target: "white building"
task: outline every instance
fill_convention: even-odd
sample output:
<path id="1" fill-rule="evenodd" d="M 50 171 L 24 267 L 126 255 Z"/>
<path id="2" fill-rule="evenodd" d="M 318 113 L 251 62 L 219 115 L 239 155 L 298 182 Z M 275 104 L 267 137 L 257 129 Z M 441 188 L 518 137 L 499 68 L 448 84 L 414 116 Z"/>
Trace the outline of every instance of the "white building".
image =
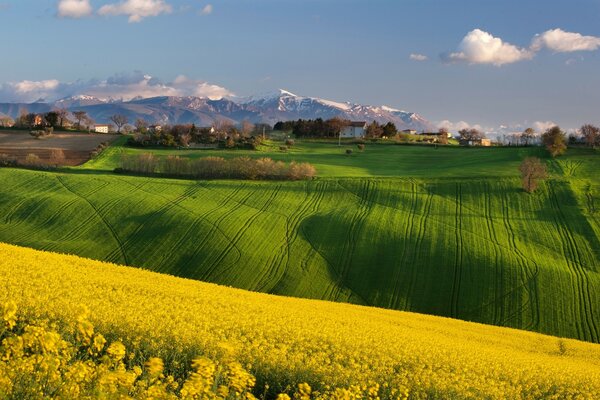
<path id="1" fill-rule="evenodd" d="M 345 138 L 361 138 L 365 136 L 367 127 L 367 123 L 362 121 L 352 121 L 351 123 L 343 128 L 340 134 L 340 137 Z"/>
<path id="2" fill-rule="evenodd" d="M 106 124 L 98 124 L 94 126 L 94 131 L 97 133 L 103 133 L 108 134 L 110 131 L 110 125 Z"/>

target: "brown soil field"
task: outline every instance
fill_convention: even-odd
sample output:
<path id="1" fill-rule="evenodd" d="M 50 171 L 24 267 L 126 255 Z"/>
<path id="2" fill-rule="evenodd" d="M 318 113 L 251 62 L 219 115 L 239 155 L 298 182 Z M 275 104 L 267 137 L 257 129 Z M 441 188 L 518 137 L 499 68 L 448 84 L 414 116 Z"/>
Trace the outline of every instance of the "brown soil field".
<path id="1" fill-rule="evenodd" d="M 65 157 L 58 164 L 59 165 L 73 166 L 82 164 L 91 158 L 91 154 L 102 142 L 111 142 L 117 139 L 121 135 L 107 134 L 88 134 L 57 132 L 45 138 L 37 139 L 32 136 L 27 132 L 0 131 L 0 154 L 5 154 L 12 157 L 16 157 L 20 161 L 24 160 L 28 154 L 36 154 L 44 163 L 57 164 L 56 161 L 52 157 L 56 150 L 61 149 Z"/>

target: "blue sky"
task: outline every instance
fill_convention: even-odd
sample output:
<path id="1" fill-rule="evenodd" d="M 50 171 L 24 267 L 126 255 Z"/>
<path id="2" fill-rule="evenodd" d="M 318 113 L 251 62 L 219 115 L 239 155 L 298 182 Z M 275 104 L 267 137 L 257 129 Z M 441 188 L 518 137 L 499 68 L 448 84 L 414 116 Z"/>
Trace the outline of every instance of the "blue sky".
<path id="1" fill-rule="evenodd" d="M 96 85 L 119 73 L 112 83 L 129 85 L 118 94 L 139 90 L 135 83 L 145 74 L 155 77 L 147 85 L 175 93 L 231 92 L 243 96 L 285 88 L 297 94 L 376 105 L 383 104 L 420 113 L 430 120 L 460 126 L 460 121 L 493 129 L 501 125 L 518 128 L 534 124 L 541 128 L 551 121 L 571 129 L 588 122 L 600 124 L 600 0 L 542 1 L 356 0 L 62 0 L 64 8 L 59 9 L 59 0 L 0 0 L 0 33 L 4 39 L 0 72 L 0 101 L 23 100 L 39 95 L 47 98 Z M 489 49 L 488 38 L 500 48 Z M 532 46 L 535 34 L 541 34 L 536 46 Z"/>

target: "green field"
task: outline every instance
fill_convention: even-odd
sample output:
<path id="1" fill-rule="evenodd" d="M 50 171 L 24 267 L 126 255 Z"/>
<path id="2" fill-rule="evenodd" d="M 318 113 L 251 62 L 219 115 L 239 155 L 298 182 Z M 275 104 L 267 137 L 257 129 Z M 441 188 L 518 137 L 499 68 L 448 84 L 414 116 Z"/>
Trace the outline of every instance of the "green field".
<path id="1" fill-rule="evenodd" d="M 251 156 L 310 162 L 317 167 L 319 179 L 303 182 L 191 181 L 122 176 L 104 172 L 115 168 L 120 153 L 145 152 L 116 146 L 83 167 L 52 173 L 0 168 L 0 241 L 147 268 L 155 271 L 264 292 L 364 304 L 452 317 L 600 342 L 600 228 L 595 208 L 600 206 L 600 179 L 596 178 L 600 155 L 590 150 L 575 149 L 556 161 L 547 160 L 553 177 L 534 195 L 527 195 L 520 188 L 517 168 L 522 157 L 543 154 L 539 148 L 436 148 L 424 146 L 367 145 L 365 152 L 346 156 L 335 144 L 299 144 L 289 153 L 280 153 L 275 145 L 260 152 L 159 150 L 159 154 Z"/>

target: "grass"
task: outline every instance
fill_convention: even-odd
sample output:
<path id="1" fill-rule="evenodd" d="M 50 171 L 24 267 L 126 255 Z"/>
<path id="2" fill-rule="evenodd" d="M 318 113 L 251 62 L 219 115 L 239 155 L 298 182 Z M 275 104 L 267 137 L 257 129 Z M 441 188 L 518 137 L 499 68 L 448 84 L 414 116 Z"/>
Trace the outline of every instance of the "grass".
<path id="1" fill-rule="evenodd" d="M 293 393 L 301 382 L 306 382 L 314 389 L 312 399 L 354 398 L 371 399 L 538 399 L 563 398 L 594 399 L 600 391 L 600 345 L 437 317 L 350 305 L 261 294 L 68 256 L 40 252 L 0 243 L 0 307 L 8 301 L 16 303 L 20 320 L 56 329 L 65 337 L 81 337 L 82 305 L 88 306 L 89 314 L 82 320 L 93 323 L 95 330 L 85 329 L 86 335 L 101 334 L 111 343 L 119 341 L 126 345 L 128 367 L 142 367 L 150 357 L 162 357 L 166 374 L 181 378 L 189 377 L 191 361 L 201 355 L 214 361 L 219 367 L 240 366 L 230 370 L 231 399 L 235 398 L 232 384 L 242 365 L 257 377 L 254 394 L 271 399 L 281 392 Z M 102 364 L 95 371 L 86 360 L 86 369 L 60 363 L 67 358 L 54 356 L 56 337 L 31 329 L 23 333 L 25 341 L 5 340 L 0 352 L 9 356 L 0 358 L 0 392 L 7 398 L 39 398 L 43 393 L 39 388 L 53 389 L 45 397 L 73 398 L 66 389 L 79 386 L 94 397 L 119 398 L 116 388 L 135 398 L 149 398 L 141 393 L 127 390 L 135 382 L 153 384 L 147 375 L 127 377 L 123 368 L 112 373 L 110 352 L 94 347 Z M 12 314 L 4 312 L 0 321 L 0 338 Z M 212 375 L 201 369 L 192 382 Z M 78 349 L 87 361 L 85 345 Z M 15 387 L 25 389 L 15 395 L 12 391 Z M 156 397 L 161 388 L 150 391 Z M 55 369 L 66 371 L 62 376 Z"/>
<path id="2" fill-rule="evenodd" d="M 519 158 L 539 149 L 439 149 L 403 146 L 371 146 L 356 158 L 339 157 L 346 162 L 381 170 L 393 157 L 423 175 L 426 152 L 440 157 L 427 178 L 413 177 L 372 178 L 323 177 L 309 182 L 275 182 L 194 181 L 131 177 L 99 173 L 48 173 L 1 169 L 0 208 L 4 215 L 0 229 L 0 240 L 45 250 L 58 251 L 261 292 L 355 303 L 445 316 L 599 342 L 600 317 L 599 228 L 593 209 L 599 190 L 591 172 L 596 155 L 579 150 L 551 164 L 555 176 L 534 195 L 523 194 L 515 177 Z M 324 162 L 333 155 L 311 143 L 296 150 L 306 158 L 315 157 Z M 368 162 L 361 156 L 380 151 L 389 158 L 372 156 Z M 105 163 L 114 156 L 109 153 L 91 163 Z M 451 160 L 464 163 L 454 167 Z M 116 146 L 111 152 L 124 151 Z"/>
<path id="3" fill-rule="evenodd" d="M 375 144 L 367 143 L 364 151 L 360 152 L 356 146 L 346 143 L 340 146 L 332 142 L 298 142 L 284 153 L 279 148 L 282 143 L 268 141 L 258 151 L 246 150 L 207 150 L 141 149 L 124 146 L 122 142 L 83 166 L 84 169 L 110 171 L 118 167 L 121 154 L 137 154 L 148 152 L 161 156 L 175 155 L 194 158 L 210 156 L 218 156 L 227 158 L 245 156 L 254 158 L 267 157 L 280 161 L 308 162 L 317 168 L 320 177 L 420 177 L 427 178 L 450 177 L 500 177 L 515 176 L 518 172 L 517 168 L 521 160 L 528 155 L 547 157 L 540 148 L 468 148 L 451 146 L 413 145 Z M 353 155 L 345 155 L 346 149 L 353 149 Z"/>

